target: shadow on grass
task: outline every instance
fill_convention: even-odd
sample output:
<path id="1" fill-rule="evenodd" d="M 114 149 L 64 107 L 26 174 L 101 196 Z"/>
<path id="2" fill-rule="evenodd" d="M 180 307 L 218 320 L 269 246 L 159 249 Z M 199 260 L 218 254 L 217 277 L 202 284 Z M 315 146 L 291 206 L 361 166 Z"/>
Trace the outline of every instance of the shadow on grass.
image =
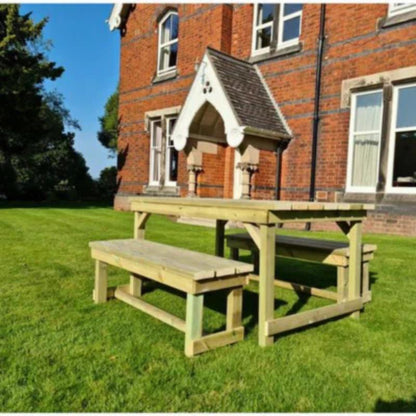
<path id="1" fill-rule="evenodd" d="M 242 318 L 244 321 L 249 318 L 248 322 L 244 322 L 244 325 L 246 334 L 250 333 L 257 325 L 258 321 L 258 303 L 259 299 L 257 293 L 247 290 L 243 290 L 243 314 Z M 206 307 L 225 316 L 226 312 L 227 298 L 228 290 L 226 289 L 204 294 L 204 307 Z M 157 282 L 148 280 L 145 285 L 145 293 L 151 292 L 157 289 L 161 289 L 164 291 L 179 297 L 186 299 L 186 293 L 164 285 Z M 275 299 L 274 306 L 275 309 L 287 304 L 286 301 Z M 212 332 L 220 331 L 225 329 L 225 325 L 220 326 L 222 327 L 215 328 Z"/>
<path id="2" fill-rule="evenodd" d="M 0 201 L 0 209 L 25 208 L 60 209 L 58 208 L 67 209 L 92 209 L 109 207 L 113 206 L 112 202 L 94 201 L 39 201 L 41 202 L 33 201 Z"/>
<path id="3" fill-rule="evenodd" d="M 405 413 L 410 412 L 416 412 L 416 395 L 412 400 L 404 400 L 400 399 L 392 402 L 389 402 L 378 399 L 375 406 L 374 411 L 377 412 L 401 412 Z"/>

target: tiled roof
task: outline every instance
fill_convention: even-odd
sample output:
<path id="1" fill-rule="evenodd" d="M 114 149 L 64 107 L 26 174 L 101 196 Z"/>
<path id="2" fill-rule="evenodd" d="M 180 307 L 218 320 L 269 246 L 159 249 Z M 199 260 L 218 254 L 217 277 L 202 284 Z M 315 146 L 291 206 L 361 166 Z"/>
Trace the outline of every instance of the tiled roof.
<path id="1" fill-rule="evenodd" d="M 274 132 L 286 137 L 291 136 L 281 115 L 278 110 L 276 105 L 266 88 L 265 83 L 260 73 L 253 64 L 237 59 L 224 53 L 211 48 L 207 48 L 210 59 L 214 67 L 234 110 L 242 125 L 258 129 Z"/>

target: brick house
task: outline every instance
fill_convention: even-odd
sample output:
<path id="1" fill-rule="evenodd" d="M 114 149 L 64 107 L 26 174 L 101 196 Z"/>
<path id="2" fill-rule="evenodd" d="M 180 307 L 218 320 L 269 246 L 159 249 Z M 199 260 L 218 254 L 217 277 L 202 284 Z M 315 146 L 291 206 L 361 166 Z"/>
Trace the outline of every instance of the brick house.
<path id="1" fill-rule="evenodd" d="M 119 29 L 121 36 L 119 124 L 119 186 L 114 205 L 118 209 L 126 208 L 128 196 L 140 194 L 180 196 L 195 195 L 202 197 L 371 202 L 377 206 L 364 225 L 368 231 L 416 236 L 416 6 L 409 4 L 385 4 L 159 4 L 115 5 L 108 22 L 111 30 Z"/>

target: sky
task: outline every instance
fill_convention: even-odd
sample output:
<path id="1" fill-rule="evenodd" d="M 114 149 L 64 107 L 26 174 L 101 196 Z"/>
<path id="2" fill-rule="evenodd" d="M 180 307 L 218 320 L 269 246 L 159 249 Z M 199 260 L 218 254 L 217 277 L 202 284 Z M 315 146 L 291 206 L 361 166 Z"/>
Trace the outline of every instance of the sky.
<path id="1" fill-rule="evenodd" d="M 76 132 L 75 147 L 85 158 L 91 175 L 96 179 L 104 167 L 116 165 L 116 158 L 109 158 L 109 151 L 101 145 L 97 138 L 99 127 L 98 117 L 102 116 L 107 98 L 116 90 L 119 74 L 119 64 L 120 36 L 118 31 L 110 32 L 105 20 L 109 17 L 113 4 L 22 4 L 21 13 L 33 12 L 32 17 L 36 22 L 45 17 L 49 17 L 49 21 L 43 31 L 44 39 L 52 41 L 53 46 L 48 55 L 49 59 L 64 67 L 66 72 L 54 82 L 46 82 L 45 87 L 49 90 L 57 90 L 64 95 L 66 109 L 70 111 L 72 117 L 80 123 L 82 130 Z"/>

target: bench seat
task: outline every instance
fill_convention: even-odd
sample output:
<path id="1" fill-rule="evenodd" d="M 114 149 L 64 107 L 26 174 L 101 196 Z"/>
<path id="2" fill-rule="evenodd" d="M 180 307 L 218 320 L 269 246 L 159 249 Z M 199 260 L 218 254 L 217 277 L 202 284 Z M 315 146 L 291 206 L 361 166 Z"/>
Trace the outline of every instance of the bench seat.
<path id="1" fill-rule="evenodd" d="M 275 282 L 277 286 L 293 289 L 340 301 L 345 300 L 346 295 L 345 291 L 348 277 L 349 258 L 350 256 L 348 243 L 343 242 L 310 238 L 282 235 L 276 234 L 276 256 L 294 258 L 307 261 L 313 261 L 336 266 L 338 273 L 337 293 L 279 280 Z M 224 236 L 231 251 L 231 258 L 237 260 L 239 257 L 239 249 L 245 249 L 252 252 L 253 260 L 255 267 L 255 272 L 258 272 L 258 248 L 248 233 L 237 233 Z M 365 303 L 371 300 L 368 262 L 373 259 L 377 246 L 372 244 L 363 244 L 362 249 L 362 288 L 361 293 Z"/>
<path id="2" fill-rule="evenodd" d="M 248 274 L 253 271 L 253 266 L 249 264 L 140 239 L 126 239 L 122 240 L 98 241 L 89 243 L 92 258 L 96 260 L 96 267 L 95 286 L 93 294 L 94 302 L 99 303 L 106 302 L 108 298 L 114 297 L 127 303 L 171 325 L 185 333 L 185 354 L 191 356 L 224 345 L 243 340 L 244 330 L 241 325 L 242 303 L 242 287 L 248 283 Z M 187 293 L 187 309 L 185 321 L 144 301 L 141 297 L 143 292 L 143 283 L 147 278 Z M 203 294 L 209 292 L 226 289 L 230 292 L 227 299 L 227 321 L 226 330 L 218 333 L 202 336 L 202 324 Z M 131 273 L 130 284 L 112 288 L 107 288 L 107 265 L 118 267 L 126 270 Z"/>

